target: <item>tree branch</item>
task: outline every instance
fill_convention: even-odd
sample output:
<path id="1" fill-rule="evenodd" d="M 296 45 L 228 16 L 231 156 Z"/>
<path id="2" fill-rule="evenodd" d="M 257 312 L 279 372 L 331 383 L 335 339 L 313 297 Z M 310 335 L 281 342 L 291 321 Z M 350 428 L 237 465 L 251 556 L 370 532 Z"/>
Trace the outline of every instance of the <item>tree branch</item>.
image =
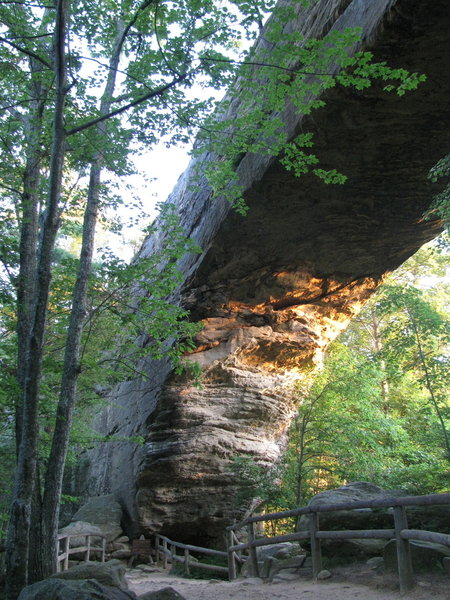
<path id="1" fill-rule="evenodd" d="M 161 95 L 178 84 L 187 79 L 189 73 L 186 73 L 176 78 L 169 83 L 155 90 L 153 90 L 141 96 L 129 103 L 119 108 L 71 129 L 66 132 L 67 137 L 76 133 L 80 132 L 106 120 L 123 113 L 136 106 L 145 102 L 150 99 Z"/>
<path id="2" fill-rule="evenodd" d="M 199 62 L 216 62 L 246 66 L 268 67 L 269 68 L 285 71 L 294 74 L 314 75 L 331 76 L 330 73 L 311 71 L 303 71 L 299 69 L 287 67 L 280 66 L 275 64 L 256 61 L 245 61 L 247 60 L 242 61 L 231 59 L 222 59 L 215 57 L 210 57 L 205 55 L 198 58 Z"/>
<path id="3" fill-rule="evenodd" d="M 49 69 L 53 67 L 44 59 L 40 56 L 34 52 L 16 44 L 12 41 L 7 38 L 0 36 L 0 41 L 4 42 L 20 52 L 36 60 L 45 66 Z"/>

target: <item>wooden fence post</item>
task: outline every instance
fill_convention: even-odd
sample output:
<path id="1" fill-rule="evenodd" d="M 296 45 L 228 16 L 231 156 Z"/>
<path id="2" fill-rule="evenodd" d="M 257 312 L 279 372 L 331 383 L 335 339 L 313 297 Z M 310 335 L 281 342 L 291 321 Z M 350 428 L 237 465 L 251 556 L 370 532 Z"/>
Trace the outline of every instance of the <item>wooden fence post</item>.
<path id="1" fill-rule="evenodd" d="M 87 535 L 86 536 L 86 545 L 85 558 L 85 562 L 88 562 L 90 557 L 90 546 L 91 538 L 89 534 Z"/>
<path id="2" fill-rule="evenodd" d="M 234 552 L 229 549 L 234 545 L 233 534 L 233 530 L 227 530 L 227 541 L 228 563 L 228 576 L 230 581 L 235 580 L 237 575 L 236 570 L 236 565 Z"/>
<path id="3" fill-rule="evenodd" d="M 64 541 L 64 548 L 65 556 L 63 566 L 63 570 L 68 570 L 69 554 L 70 540 L 70 536 L 67 536 Z"/>
<path id="4" fill-rule="evenodd" d="M 184 561 L 185 573 L 188 577 L 190 575 L 189 558 L 189 551 L 186 547 L 184 550 Z"/>
<path id="5" fill-rule="evenodd" d="M 255 539 L 255 526 L 253 522 L 247 525 L 248 541 L 250 545 L 249 550 L 250 559 L 252 570 L 252 576 L 259 577 L 259 570 L 258 565 L 257 552 L 256 548 L 252 545 Z"/>
<path id="6" fill-rule="evenodd" d="M 239 562 L 240 566 L 241 565 L 243 564 L 242 555 L 243 555 L 242 550 L 238 550 L 237 554 L 237 558 Z M 235 532 L 234 531 L 232 532 L 233 536 L 233 544 L 239 544 L 240 542 Z M 236 558 L 236 553 L 235 556 Z"/>
<path id="7" fill-rule="evenodd" d="M 309 517 L 309 526 L 311 549 L 312 566 L 313 574 L 313 578 L 316 579 L 319 573 L 322 569 L 322 565 L 321 544 L 320 539 L 316 538 L 316 534 L 319 529 L 319 516 L 317 512 L 312 512 L 308 515 Z"/>
<path id="8" fill-rule="evenodd" d="M 163 569 L 167 569 L 167 563 L 168 559 L 167 554 L 168 550 L 167 541 L 164 537 L 163 542 Z"/>
<path id="9" fill-rule="evenodd" d="M 173 545 L 169 543 L 170 559 L 171 559 L 172 569 L 176 564 L 177 550 L 176 546 Z"/>
<path id="10" fill-rule="evenodd" d="M 400 593 L 403 594 L 414 588 L 415 584 L 412 565 L 410 545 L 408 540 L 402 538 L 401 531 L 408 528 L 407 523 L 406 511 L 404 506 L 393 506 L 397 557 L 400 589 Z"/>
<path id="11" fill-rule="evenodd" d="M 56 573 L 60 572 L 61 570 L 61 563 L 59 559 L 59 557 L 61 553 L 61 541 L 58 536 L 57 545 L 57 550 L 56 569 Z"/>
<path id="12" fill-rule="evenodd" d="M 155 537 L 155 559 L 156 565 L 158 565 L 160 561 L 160 554 L 159 549 L 160 539 L 158 534 L 156 534 Z"/>

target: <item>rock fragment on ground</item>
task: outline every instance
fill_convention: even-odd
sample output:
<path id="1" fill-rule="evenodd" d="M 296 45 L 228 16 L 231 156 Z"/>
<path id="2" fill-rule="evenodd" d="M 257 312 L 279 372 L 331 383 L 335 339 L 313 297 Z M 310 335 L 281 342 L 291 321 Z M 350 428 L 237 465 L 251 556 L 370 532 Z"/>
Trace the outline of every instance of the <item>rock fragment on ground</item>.
<path id="1" fill-rule="evenodd" d="M 88 562 L 80 564 L 62 572 L 52 575 L 50 579 L 77 580 L 95 580 L 104 585 L 117 587 L 123 589 L 128 589 L 128 585 L 125 576 L 126 569 L 119 560 L 111 560 L 105 563 L 95 562 Z"/>
<path id="2" fill-rule="evenodd" d="M 318 573 L 317 578 L 319 580 L 324 580 L 328 579 L 332 577 L 332 573 L 328 570 L 324 569 Z"/>
<path id="3" fill-rule="evenodd" d="M 166 587 L 162 589 L 155 591 L 147 592 L 144 594 L 139 596 L 139 600 L 185 600 L 181 594 L 171 587 Z"/>
<path id="4" fill-rule="evenodd" d="M 379 556 L 377 557 L 373 557 L 367 560 L 366 562 L 367 566 L 374 570 L 383 567 L 384 563 L 384 561 L 383 557 Z"/>
<path id="5" fill-rule="evenodd" d="M 138 596 L 133 592 L 102 584 L 95 580 L 70 580 L 54 578 L 50 578 L 26 587 L 20 593 L 18 600 L 136 600 Z"/>

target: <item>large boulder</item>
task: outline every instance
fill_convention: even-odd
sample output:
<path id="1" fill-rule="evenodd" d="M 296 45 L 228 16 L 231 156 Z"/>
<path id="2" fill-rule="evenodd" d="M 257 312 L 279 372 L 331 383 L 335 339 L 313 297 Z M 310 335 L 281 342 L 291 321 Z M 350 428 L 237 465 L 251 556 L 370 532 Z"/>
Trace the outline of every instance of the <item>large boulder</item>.
<path id="1" fill-rule="evenodd" d="M 393 512 L 391 508 L 365 508 L 319 513 L 320 527 L 323 530 L 352 529 L 366 529 L 393 528 Z M 311 499 L 307 506 L 322 506 L 328 504 L 337 504 L 358 501 L 385 499 L 406 495 L 405 493 L 399 490 L 386 490 L 369 482 L 353 482 L 333 490 L 327 490 L 318 494 Z M 443 533 L 450 533 L 450 504 L 446 505 L 426 506 L 407 506 L 406 510 L 409 528 L 416 529 L 421 529 Z M 300 531 L 308 529 L 308 517 L 304 514 L 298 521 L 297 527 Z"/>
<path id="2" fill-rule="evenodd" d="M 320 530 L 390 529 L 394 528 L 393 509 L 388 508 L 370 508 L 348 509 L 319 513 Z M 330 504 L 343 504 L 351 502 L 391 498 L 406 495 L 398 490 L 387 490 L 367 482 L 353 482 L 333 490 L 327 490 L 318 494 L 309 501 L 308 506 L 322 506 Z M 383 549 L 386 543 L 383 539 L 322 540 L 322 550 L 325 555 L 344 563 L 356 559 L 361 559 L 383 555 Z M 450 505 L 406 507 L 408 527 L 412 529 L 422 529 L 444 533 L 450 533 Z M 302 515 L 297 524 L 297 530 L 302 531 L 308 529 L 308 515 Z"/>
<path id="3" fill-rule="evenodd" d="M 99 528 L 106 538 L 109 543 L 123 534 L 121 526 L 122 514 L 122 509 L 120 505 L 113 494 L 109 494 L 90 498 L 75 514 L 72 518 L 72 522 L 81 521 L 89 523 Z"/>
<path id="4" fill-rule="evenodd" d="M 406 508 L 409 529 L 422 529 L 441 533 L 450 534 L 450 504 L 445 505 L 426 506 L 408 507 Z"/>
<path id="5" fill-rule="evenodd" d="M 337 530 L 380 529 L 393 527 L 393 518 L 391 509 L 378 509 L 364 508 L 360 509 L 347 509 L 330 512 L 319 513 L 320 530 Z M 310 500 L 308 506 L 322 506 L 330 504 L 344 504 L 349 502 L 388 498 L 399 496 L 400 492 L 387 491 L 376 485 L 366 482 L 353 482 L 334 490 L 328 490 L 318 494 Z M 351 562 L 355 559 L 359 560 L 381 555 L 386 540 L 372 539 L 322 540 L 322 549 L 325 556 L 331 557 L 339 563 Z M 297 524 L 297 530 L 308 530 L 308 515 L 302 515 Z"/>
<path id="6" fill-rule="evenodd" d="M 286 559 L 297 556 L 303 554 L 302 548 L 298 542 L 284 542 L 279 544 L 273 544 L 260 547 L 257 548 L 257 553 L 258 561 L 262 561 L 270 557 L 274 558 L 279 560 Z"/>
<path id="7" fill-rule="evenodd" d="M 136 600 L 137 596 L 133 592 L 125 590 L 112 586 L 104 585 L 93 579 L 87 580 L 70 580 L 58 578 L 50 578 L 26 587 L 20 593 L 18 600 Z"/>
<path id="8" fill-rule="evenodd" d="M 114 559 L 105 563 L 93 562 L 86 562 L 51 576 L 53 578 L 68 580 L 81 580 L 94 579 L 104 585 L 117 587 L 123 589 L 128 589 L 128 585 L 124 575 L 126 571 L 120 560 Z"/>
<path id="9" fill-rule="evenodd" d="M 101 528 L 86 521 L 74 521 L 59 531 L 60 534 L 72 535 L 76 534 L 76 537 L 70 538 L 70 547 L 75 548 L 86 545 L 86 534 L 97 533 L 100 535 L 104 534 Z M 95 537 L 91 539 L 91 545 L 101 546 L 102 537 Z"/>
<path id="10" fill-rule="evenodd" d="M 384 547 L 386 543 L 386 539 L 381 539 L 372 538 L 368 539 L 326 540 L 322 540 L 321 548 L 324 556 L 332 560 L 331 564 L 338 565 L 343 565 L 351 563 L 355 561 L 365 561 L 370 558 L 382 556 Z"/>
<path id="11" fill-rule="evenodd" d="M 390 509 L 379 509 L 362 508 L 358 509 L 346 509 L 330 512 L 319 513 L 320 526 L 321 530 L 358 529 L 365 529 L 392 528 L 393 524 L 393 518 Z M 333 490 L 327 490 L 316 495 L 309 501 L 308 506 L 316 507 L 331 504 L 345 504 L 351 502 L 388 498 L 400 495 L 398 491 L 387 491 L 376 485 L 366 482 L 353 482 Z M 302 515 L 298 522 L 297 527 L 299 531 L 308 530 L 308 515 Z"/>
<path id="12" fill-rule="evenodd" d="M 450 560 L 450 548 L 441 544 L 416 540 L 410 540 L 411 555 L 414 571 L 427 571 L 434 570 L 443 571 L 444 567 L 444 559 Z M 385 546 L 383 554 L 384 556 L 384 568 L 389 571 L 393 571 L 397 572 L 397 563 L 396 540 L 390 540 Z"/>

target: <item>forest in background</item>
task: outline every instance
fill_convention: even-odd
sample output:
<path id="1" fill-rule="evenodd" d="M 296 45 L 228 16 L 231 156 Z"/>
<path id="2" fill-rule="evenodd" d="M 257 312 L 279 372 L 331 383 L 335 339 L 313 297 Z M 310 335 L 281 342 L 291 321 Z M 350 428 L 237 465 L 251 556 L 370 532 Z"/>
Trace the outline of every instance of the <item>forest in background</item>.
<path id="1" fill-rule="evenodd" d="M 350 325 L 328 349 L 323 368 L 308 391 L 308 381 L 297 388 L 298 413 L 290 429 L 287 446 L 283 458 L 278 465 L 268 470 L 266 466 L 255 464 L 251 458 L 237 458 L 234 463 L 234 472 L 247 483 L 238 500 L 242 501 L 258 495 L 267 513 L 302 506 L 315 494 L 354 481 L 367 481 L 388 489 L 400 490 L 406 494 L 448 493 L 450 478 L 450 359 L 449 254 L 448 233 L 440 238 L 425 246 L 393 273 Z"/>

